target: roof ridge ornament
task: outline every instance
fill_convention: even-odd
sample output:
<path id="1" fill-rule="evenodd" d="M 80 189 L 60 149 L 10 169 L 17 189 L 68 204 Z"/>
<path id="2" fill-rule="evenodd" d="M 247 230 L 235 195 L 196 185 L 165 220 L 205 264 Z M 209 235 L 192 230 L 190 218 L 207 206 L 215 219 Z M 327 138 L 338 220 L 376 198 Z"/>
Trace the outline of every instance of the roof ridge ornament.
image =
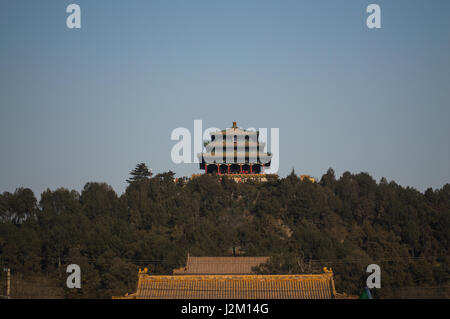
<path id="1" fill-rule="evenodd" d="M 323 267 L 324 274 L 325 273 L 333 273 L 331 266 L 329 269 L 327 267 Z"/>
<path id="2" fill-rule="evenodd" d="M 139 274 L 147 274 L 148 272 L 148 268 L 145 267 L 143 270 L 140 268 L 139 269 Z"/>

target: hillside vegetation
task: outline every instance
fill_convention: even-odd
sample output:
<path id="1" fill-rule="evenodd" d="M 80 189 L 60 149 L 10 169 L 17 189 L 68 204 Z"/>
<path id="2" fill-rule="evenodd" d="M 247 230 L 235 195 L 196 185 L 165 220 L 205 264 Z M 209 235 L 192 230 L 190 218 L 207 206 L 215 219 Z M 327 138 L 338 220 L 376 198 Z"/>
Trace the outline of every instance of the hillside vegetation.
<path id="1" fill-rule="evenodd" d="M 230 256 L 233 246 L 246 256 L 271 256 L 269 263 L 258 268 L 260 273 L 308 273 L 321 272 L 324 266 L 332 268 L 335 275 L 336 291 L 359 295 L 365 285 L 367 264 L 380 264 L 382 288 L 374 292 L 376 297 L 449 297 L 450 261 L 449 251 L 450 235 L 450 185 L 423 193 L 382 179 L 378 184 L 368 173 L 353 174 L 346 172 L 337 180 L 331 168 L 317 183 L 302 181 L 294 174 L 281 179 L 264 183 L 236 183 L 230 179 L 206 175 L 187 181 L 181 180 L 174 184 L 174 174 L 170 172 L 131 182 L 125 192 L 119 197 L 110 186 L 103 183 L 87 183 L 81 193 L 65 189 L 49 190 L 42 193 L 39 203 L 30 189 L 23 188 L 0 195 L 0 264 L 11 268 L 13 281 L 18 278 L 12 292 L 14 297 L 39 297 L 39 283 L 46 296 L 89 298 L 94 297 L 107 298 L 136 290 L 138 268 L 148 267 L 150 272 L 156 274 L 170 274 L 172 269 L 183 265 L 187 252 L 194 256 Z M 66 266 L 73 263 L 80 265 L 82 274 L 82 289 L 66 289 Z M 0 294 L 4 294 L 4 275 L 2 271 Z M 55 288 L 49 290 L 50 282 Z"/>

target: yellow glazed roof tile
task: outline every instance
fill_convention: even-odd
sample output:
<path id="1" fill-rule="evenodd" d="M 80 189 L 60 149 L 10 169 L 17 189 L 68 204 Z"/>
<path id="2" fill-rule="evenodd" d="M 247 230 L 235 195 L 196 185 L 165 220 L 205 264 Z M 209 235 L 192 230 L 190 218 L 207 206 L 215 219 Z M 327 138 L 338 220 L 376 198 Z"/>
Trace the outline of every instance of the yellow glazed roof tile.
<path id="1" fill-rule="evenodd" d="M 173 276 L 153 276 L 142 273 L 139 276 L 138 288 L 134 298 L 141 299 L 326 299 L 335 298 L 333 276 L 331 272 L 317 275 L 195 275 Z"/>

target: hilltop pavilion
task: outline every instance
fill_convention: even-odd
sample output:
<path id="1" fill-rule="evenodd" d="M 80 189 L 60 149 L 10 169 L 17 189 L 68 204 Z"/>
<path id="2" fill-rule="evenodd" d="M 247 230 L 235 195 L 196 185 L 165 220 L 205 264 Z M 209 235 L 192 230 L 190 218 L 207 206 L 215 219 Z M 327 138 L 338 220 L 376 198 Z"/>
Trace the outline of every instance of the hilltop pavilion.
<path id="1" fill-rule="evenodd" d="M 205 144 L 206 152 L 198 154 L 200 165 L 200 169 L 204 170 L 205 174 L 210 174 L 227 175 L 231 174 L 250 175 L 264 174 L 264 167 L 270 167 L 272 155 L 264 151 L 265 143 L 259 141 L 259 132 L 246 130 L 237 127 L 236 122 L 233 122 L 233 127 L 228 129 L 209 133 L 211 136 L 211 141 Z"/>

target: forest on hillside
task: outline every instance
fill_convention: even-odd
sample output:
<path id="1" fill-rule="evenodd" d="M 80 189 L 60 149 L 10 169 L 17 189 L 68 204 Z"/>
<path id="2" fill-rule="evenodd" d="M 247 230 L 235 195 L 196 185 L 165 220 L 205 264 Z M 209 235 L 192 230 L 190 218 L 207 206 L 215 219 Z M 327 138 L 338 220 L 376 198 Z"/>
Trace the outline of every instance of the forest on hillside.
<path id="1" fill-rule="evenodd" d="M 262 183 L 255 182 L 237 183 L 229 179 L 206 175 L 191 180 L 181 179 L 174 182 L 174 173 L 168 172 L 138 179 L 131 179 L 125 192 L 119 196 L 106 183 L 88 182 L 80 192 L 61 188 L 42 192 L 39 202 L 29 188 L 19 188 L 13 193 L 6 192 L 0 195 L 0 270 L 8 266 L 11 270 L 12 297 L 87 298 L 107 298 L 135 291 L 138 269 L 147 267 L 152 274 L 171 274 L 172 269 L 182 266 L 188 253 L 193 256 L 230 256 L 234 246 L 240 254 L 248 256 L 271 256 L 270 261 L 256 270 L 261 273 L 316 273 L 327 267 L 333 269 L 337 291 L 359 296 L 365 285 L 367 265 L 375 263 L 381 266 L 381 289 L 372 292 L 376 298 L 401 297 L 450 297 L 450 231 L 450 184 L 423 192 L 382 179 L 378 183 L 367 173 L 352 174 L 347 172 L 337 179 L 333 170 L 329 169 L 316 184 L 306 179 L 301 181 L 294 172 L 286 177 Z M 80 265 L 82 274 L 82 289 L 66 289 L 66 266 L 73 263 Z M 4 294 L 5 275 L 2 270 L 0 277 L 0 295 Z"/>

